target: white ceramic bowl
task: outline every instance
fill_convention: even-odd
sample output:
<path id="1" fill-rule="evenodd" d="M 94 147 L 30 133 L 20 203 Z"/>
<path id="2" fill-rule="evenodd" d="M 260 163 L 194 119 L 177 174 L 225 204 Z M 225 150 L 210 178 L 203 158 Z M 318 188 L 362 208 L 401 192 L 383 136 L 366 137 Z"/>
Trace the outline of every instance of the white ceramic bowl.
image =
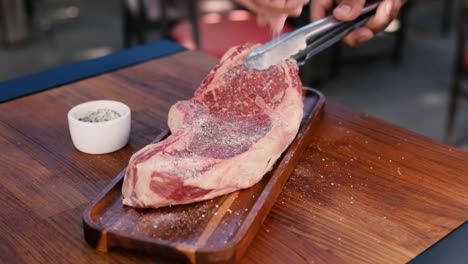
<path id="1" fill-rule="evenodd" d="M 131 120 L 131 112 L 128 106 L 120 102 L 108 100 L 98 100 L 96 101 L 91 101 L 80 104 L 72 108 L 68 113 L 68 122 L 71 136 L 74 146 L 80 151 L 91 154 L 103 154 L 113 152 L 118 150 L 125 146 L 128 142 L 130 132 Z M 120 117 L 109 121 L 99 122 L 87 122 L 79 120 L 80 119 L 99 109 L 107 109 L 115 111 L 120 114 Z"/>

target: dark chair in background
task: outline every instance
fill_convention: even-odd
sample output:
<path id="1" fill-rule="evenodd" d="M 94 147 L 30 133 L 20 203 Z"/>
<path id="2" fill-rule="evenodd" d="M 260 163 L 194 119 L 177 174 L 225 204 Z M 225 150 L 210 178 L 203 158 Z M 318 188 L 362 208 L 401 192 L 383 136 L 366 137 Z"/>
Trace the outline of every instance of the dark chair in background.
<path id="1" fill-rule="evenodd" d="M 3 45 L 12 47 L 18 44 L 22 44 L 30 38 L 34 11 L 33 8 L 33 2 L 30 0 L 18 1 L 4 0 L 0 0 L 0 44 Z"/>
<path id="2" fill-rule="evenodd" d="M 204 14 L 213 11 L 208 7 L 212 6 L 218 12 L 226 12 L 232 10 L 234 6 L 231 1 L 223 0 L 140 0 L 121 0 L 122 6 L 123 28 L 123 39 L 124 47 L 129 47 L 134 44 L 144 44 L 147 40 L 147 34 L 150 32 L 156 32 L 160 38 L 171 38 L 171 29 L 179 22 L 183 20 L 188 20 L 194 25 L 192 28 L 197 48 L 199 43 L 199 29 L 197 19 Z"/>
<path id="3" fill-rule="evenodd" d="M 441 27 L 441 34 L 444 36 L 448 35 L 449 31 L 451 27 L 452 16 L 452 12 L 454 5 L 456 1 L 452 0 L 442 0 L 443 2 L 442 14 Z M 464 0 L 460 0 L 458 1 L 462 1 Z"/>
<path id="4" fill-rule="evenodd" d="M 450 144 L 454 144 L 455 124 L 458 105 L 461 99 L 468 99 L 468 91 L 463 88 L 463 80 L 468 77 L 468 54 L 465 48 L 465 38 L 468 32 L 468 0 L 461 0 L 460 3 L 459 14 L 457 17 L 457 30 L 456 53 L 453 78 L 450 89 L 448 111 L 447 124 L 445 136 L 445 141 Z"/>
<path id="5" fill-rule="evenodd" d="M 121 0 L 123 24 L 123 45 L 126 49 L 134 44 L 141 45 L 147 41 L 147 36 L 148 31 L 156 29 L 159 33 L 161 38 L 165 38 L 170 36 L 170 25 L 174 23 L 176 18 L 169 16 L 168 12 L 169 6 L 174 4 L 175 1 L 159 0 L 146 1 L 142 0 Z M 196 10 L 193 6 L 196 5 L 195 1 L 186 1 L 190 8 L 186 8 L 183 10 L 192 10 L 195 14 Z"/>
<path id="6" fill-rule="evenodd" d="M 76 5 L 75 1 L 71 0 L 57 0 L 53 1 L 37 0 L 0 0 L 0 44 L 9 47 L 22 47 L 40 38 L 45 38 L 51 47 L 55 47 L 55 29 L 67 24 L 78 19 L 80 10 Z"/>

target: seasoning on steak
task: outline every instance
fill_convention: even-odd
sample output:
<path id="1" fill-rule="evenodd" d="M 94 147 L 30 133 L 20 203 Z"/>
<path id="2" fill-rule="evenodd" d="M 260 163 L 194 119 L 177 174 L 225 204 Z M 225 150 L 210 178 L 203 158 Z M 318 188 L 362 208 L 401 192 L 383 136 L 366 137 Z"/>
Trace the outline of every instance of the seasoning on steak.
<path id="1" fill-rule="evenodd" d="M 271 168 L 296 135 L 303 115 L 302 85 L 298 76 L 298 68 L 293 60 L 288 60 L 266 70 L 252 70 L 243 65 L 244 59 L 256 45 L 247 44 L 231 48 L 223 57 L 220 62 L 208 75 L 194 94 L 193 98 L 175 103 L 169 111 L 168 122 L 171 134 L 168 138 L 158 143 L 146 146 L 131 157 L 126 173 L 122 189 L 124 205 L 142 208 L 148 207 L 155 208 L 170 205 L 190 203 L 208 199 L 241 189 L 248 188 L 257 183 Z"/>

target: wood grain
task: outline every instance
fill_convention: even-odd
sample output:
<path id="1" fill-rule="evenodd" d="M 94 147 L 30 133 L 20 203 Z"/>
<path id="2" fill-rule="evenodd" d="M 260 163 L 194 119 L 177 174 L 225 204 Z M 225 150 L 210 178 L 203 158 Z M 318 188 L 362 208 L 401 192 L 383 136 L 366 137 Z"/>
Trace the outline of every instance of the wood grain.
<path id="1" fill-rule="evenodd" d="M 467 154 L 381 121 L 366 114 L 354 112 L 337 104 L 327 103 L 324 120 L 316 131 L 310 144 L 267 219 L 263 230 L 245 257 L 245 263 L 263 263 L 267 259 L 274 259 L 276 263 L 286 262 L 299 263 L 406 263 L 462 223 L 468 218 L 468 191 Z M 299 241 L 291 246 L 289 241 Z"/>
<path id="2" fill-rule="evenodd" d="M 320 120 L 325 100 L 324 96 L 318 91 L 307 88 L 304 92 L 304 116 L 302 124 L 297 135 L 289 147 L 278 160 L 272 170 L 265 175 L 260 182 L 250 188 L 221 196 L 202 202 L 156 209 L 139 209 L 123 206 L 121 189 L 125 171 L 124 169 L 99 195 L 85 210 L 83 214 L 83 223 L 85 238 L 90 245 L 101 251 L 107 251 L 113 248 L 123 248 L 139 251 L 144 251 L 149 254 L 162 255 L 181 261 L 195 263 L 219 263 L 238 262 L 255 236 L 299 160 Z M 156 143 L 168 137 L 170 132 L 166 130 L 159 135 L 152 143 Z"/>
<path id="3" fill-rule="evenodd" d="M 178 54 L 116 71 L 8 102 L 0 105 L 0 160 L 1 164 L 0 207 L 0 263 L 164 263 L 164 259 L 120 250 L 102 254 L 89 246 L 83 238 L 81 215 L 85 207 L 127 164 L 131 154 L 147 144 L 166 127 L 167 110 L 175 101 L 189 97 L 217 60 L 198 52 L 184 52 Z M 406 262 L 434 243 L 466 220 L 468 215 L 468 154 L 339 105 L 328 102 L 321 122 L 294 172 L 241 262 L 246 263 L 399 263 Z M 123 101 L 133 109 L 132 129 L 129 145 L 117 152 L 104 155 L 90 155 L 79 152 L 72 146 L 67 125 L 66 113 L 72 106 L 85 101 L 102 98 Z"/>

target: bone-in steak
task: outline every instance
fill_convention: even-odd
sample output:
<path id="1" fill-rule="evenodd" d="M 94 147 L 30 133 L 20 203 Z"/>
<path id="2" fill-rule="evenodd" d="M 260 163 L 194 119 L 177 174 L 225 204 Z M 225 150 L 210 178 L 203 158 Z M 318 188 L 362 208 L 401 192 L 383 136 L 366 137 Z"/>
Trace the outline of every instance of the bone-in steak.
<path id="1" fill-rule="evenodd" d="M 294 61 L 290 60 L 262 71 L 248 69 L 243 64 L 243 60 L 255 46 L 250 44 L 232 48 L 223 57 L 220 62 L 208 75 L 196 91 L 192 99 L 178 102 L 171 107 L 168 118 L 168 124 L 172 134 L 164 141 L 146 146 L 131 157 L 126 173 L 122 190 L 124 198 L 123 203 L 130 206 L 155 208 L 168 205 L 189 203 L 208 199 L 241 189 L 250 187 L 259 181 L 271 168 L 296 135 L 303 115 L 302 87 L 298 74 L 298 69 Z"/>

